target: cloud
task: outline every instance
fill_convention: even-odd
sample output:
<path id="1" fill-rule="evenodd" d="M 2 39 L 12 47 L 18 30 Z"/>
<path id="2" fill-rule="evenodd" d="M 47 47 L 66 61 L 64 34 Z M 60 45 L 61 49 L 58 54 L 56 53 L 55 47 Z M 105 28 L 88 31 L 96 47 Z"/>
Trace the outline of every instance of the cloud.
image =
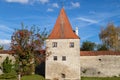
<path id="1" fill-rule="evenodd" d="M 8 2 L 12 3 L 12 2 L 16 3 L 20 3 L 25 4 L 29 2 L 29 0 L 6 0 L 6 2 Z"/>
<path id="2" fill-rule="evenodd" d="M 80 7 L 80 3 L 78 2 L 71 2 L 71 4 L 73 8 L 77 8 Z"/>
<path id="3" fill-rule="evenodd" d="M 94 15 L 96 12 L 97 11 L 89 11 L 89 13 Z"/>
<path id="4" fill-rule="evenodd" d="M 48 3 L 50 1 L 48 0 L 38 0 L 43 4 Z"/>
<path id="5" fill-rule="evenodd" d="M 53 3 L 52 6 L 56 8 L 59 8 L 59 5 L 57 3 Z"/>
<path id="6" fill-rule="evenodd" d="M 48 8 L 47 10 L 48 12 L 52 12 L 55 11 L 51 8 Z"/>
<path id="7" fill-rule="evenodd" d="M 1 39 L 0 40 L 0 45 L 2 45 L 3 46 L 5 50 L 10 48 L 10 46 L 11 40 Z"/>
<path id="8" fill-rule="evenodd" d="M 11 42 L 11 40 L 1 39 L 0 40 L 0 45 L 6 44 L 10 44 Z"/>
<path id="9" fill-rule="evenodd" d="M 85 36 L 84 36 L 80 39 L 83 41 L 87 40 L 95 35 L 91 34 L 90 34 Z"/>
<path id="10" fill-rule="evenodd" d="M 81 17 L 76 19 L 83 21 L 90 23 L 98 23 L 98 21 L 94 20 Z"/>
<path id="11" fill-rule="evenodd" d="M 13 32 L 14 30 L 13 29 L 8 27 L 4 25 L 0 25 L 0 31 L 7 32 Z"/>

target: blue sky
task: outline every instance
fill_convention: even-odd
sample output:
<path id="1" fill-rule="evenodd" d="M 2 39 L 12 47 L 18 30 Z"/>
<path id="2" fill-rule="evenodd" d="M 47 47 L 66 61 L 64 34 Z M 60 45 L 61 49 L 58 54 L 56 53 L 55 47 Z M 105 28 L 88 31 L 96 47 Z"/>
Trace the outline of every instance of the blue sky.
<path id="1" fill-rule="evenodd" d="M 11 36 L 14 31 L 14 29 L 18 29 L 21 28 L 21 22 L 25 23 L 24 24 L 24 25 L 29 26 L 35 25 L 39 27 L 40 29 L 47 28 L 48 31 L 51 31 L 54 26 L 55 23 L 59 13 L 62 6 L 63 5 L 73 28 L 74 30 L 76 26 L 79 28 L 79 35 L 81 39 L 81 43 L 86 40 L 91 41 L 96 43 L 100 43 L 99 36 L 98 37 L 101 27 L 106 27 L 106 26 L 109 22 L 113 22 L 116 26 L 120 26 L 120 0 L 0 0 L 0 45 L 4 45 L 6 49 L 6 47 L 8 47 L 10 42 Z"/>

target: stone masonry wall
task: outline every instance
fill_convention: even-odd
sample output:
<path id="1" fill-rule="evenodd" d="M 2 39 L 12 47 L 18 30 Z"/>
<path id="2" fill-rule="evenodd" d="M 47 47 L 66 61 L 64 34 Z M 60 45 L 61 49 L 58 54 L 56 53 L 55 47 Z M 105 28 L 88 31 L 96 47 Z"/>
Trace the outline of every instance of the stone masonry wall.
<path id="1" fill-rule="evenodd" d="M 47 48 L 48 46 L 47 52 L 51 52 L 51 55 L 47 58 L 46 63 L 46 79 L 54 80 L 52 79 L 56 78 L 60 80 L 65 80 L 63 79 L 70 80 L 80 80 L 80 54 L 79 56 L 80 50 L 79 43 L 79 39 L 57 39 L 53 40 L 53 39 L 51 40 L 47 40 L 46 43 Z M 53 48 L 52 47 L 52 42 L 57 42 L 57 47 Z M 70 48 L 69 45 L 70 42 L 74 42 L 74 48 Z M 66 61 L 64 61 L 62 60 L 62 56 L 66 56 Z M 52 58 L 55 56 L 57 56 L 57 60 L 56 61 Z M 64 78 L 61 77 L 63 76 Z"/>
<path id="2" fill-rule="evenodd" d="M 107 77 L 120 76 L 120 56 L 110 55 L 105 55 L 103 56 L 82 56 L 80 57 L 81 67 L 81 74 L 82 76 L 97 77 Z"/>

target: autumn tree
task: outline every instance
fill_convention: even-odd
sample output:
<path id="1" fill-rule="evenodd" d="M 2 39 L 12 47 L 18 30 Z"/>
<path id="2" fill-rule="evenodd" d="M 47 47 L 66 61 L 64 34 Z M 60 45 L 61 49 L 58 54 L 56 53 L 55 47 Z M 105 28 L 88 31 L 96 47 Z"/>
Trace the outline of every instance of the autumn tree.
<path id="1" fill-rule="evenodd" d="M 116 27 L 113 23 L 109 23 L 106 28 L 102 29 L 99 35 L 99 38 L 102 40 L 103 44 L 107 45 L 107 47 L 111 50 L 116 51 L 120 51 L 120 38 L 119 40 L 120 34 L 120 27 Z"/>
<path id="2" fill-rule="evenodd" d="M 96 44 L 90 41 L 86 41 L 82 43 L 81 47 L 81 51 L 94 51 Z"/>
<path id="3" fill-rule="evenodd" d="M 35 26 L 31 27 L 31 29 L 24 28 L 24 25 L 22 25 L 22 29 L 15 30 L 15 31 L 12 36 L 11 41 L 11 47 L 12 51 L 16 52 L 15 53 L 16 63 L 16 71 L 20 73 L 18 74 L 24 75 L 33 74 L 35 70 L 35 64 L 37 57 L 36 55 L 35 57 L 35 53 L 38 49 L 38 51 L 42 50 L 42 48 L 44 45 L 44 40 L 46 39 L 47 33 L 46 35 L 46 30 L 45 30 L 41 32 L 40 31 L 37 27 L 36 29 Z"/>

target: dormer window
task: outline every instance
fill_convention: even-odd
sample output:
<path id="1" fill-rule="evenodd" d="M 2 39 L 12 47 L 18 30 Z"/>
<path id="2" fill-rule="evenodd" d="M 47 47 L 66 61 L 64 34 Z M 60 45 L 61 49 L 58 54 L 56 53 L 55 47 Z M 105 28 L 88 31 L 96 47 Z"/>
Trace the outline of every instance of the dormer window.
<path id="1" fill-rule="evenodd" d="M 57 42 L 53 42 L 52 45 L 53 49 L 55 47 L 57 47 Z"/>
<path id="2" fill-rule="evenodd" d="M 70 48 L 74 48 L 74 42 L 70 42 L 69 46 Z"/>

